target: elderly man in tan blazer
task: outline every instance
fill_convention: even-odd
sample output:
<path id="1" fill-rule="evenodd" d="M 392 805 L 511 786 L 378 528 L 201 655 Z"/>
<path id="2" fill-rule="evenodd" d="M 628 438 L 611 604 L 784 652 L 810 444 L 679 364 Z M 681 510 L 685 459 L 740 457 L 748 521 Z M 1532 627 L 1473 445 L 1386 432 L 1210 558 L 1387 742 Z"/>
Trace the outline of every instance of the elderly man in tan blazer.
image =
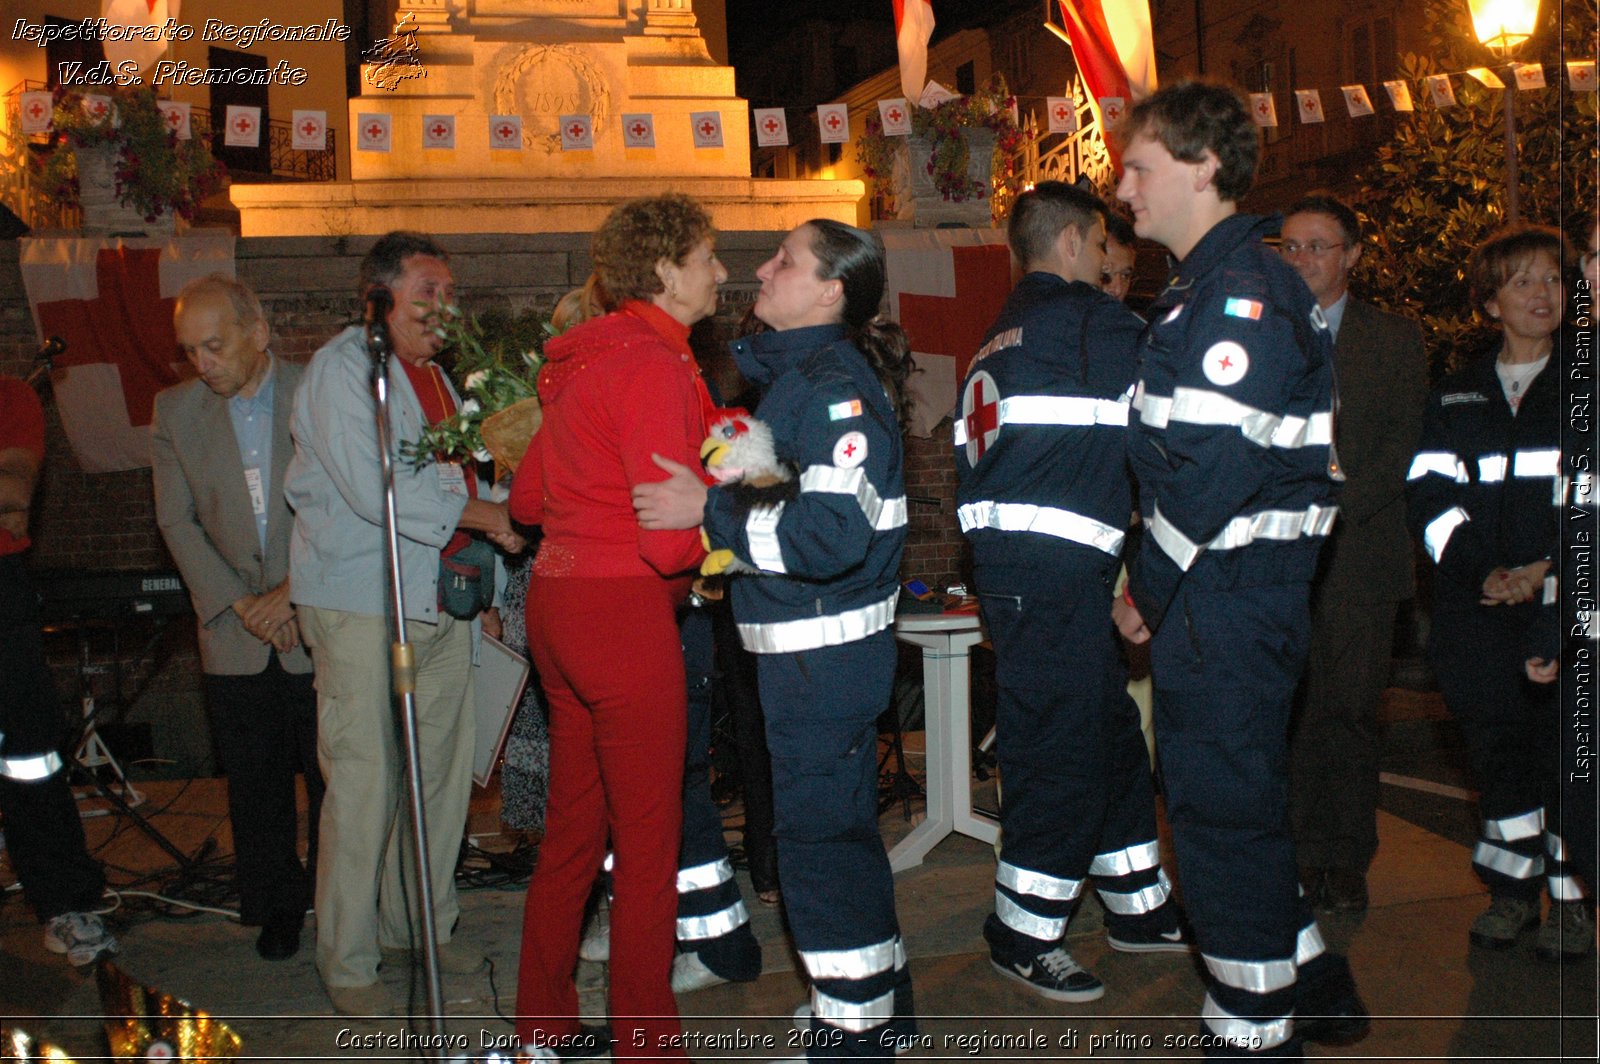
<path id="1" fill-rule="evenodd" d="M 198 620 L 199 647 L 214 737 L 229 779 L 229 800 L 243 925 L 263 927 L 255 947 L 266 960 L 282 960 L 297 952 L 304 915 L 311 901 L 313 874 L 298 857 L 295 773 L 303 769 L 310 801 L 308 863 L 314 864 L 322 782 L 317 763 L 312 664 L 301 642 L 288 591 L 289 538 L 293 518 L 283 496 L 284 471 L 294 453 L 288 424 L 302 368 L 272 356 L 264 313 L 253 291 L 227 277 L 215 276 L 191 282 L 179 295 L 174 314 L 177 341 L 199 376 L 157 396 L 151 435 L 157 523 L 190 592 Z"/>

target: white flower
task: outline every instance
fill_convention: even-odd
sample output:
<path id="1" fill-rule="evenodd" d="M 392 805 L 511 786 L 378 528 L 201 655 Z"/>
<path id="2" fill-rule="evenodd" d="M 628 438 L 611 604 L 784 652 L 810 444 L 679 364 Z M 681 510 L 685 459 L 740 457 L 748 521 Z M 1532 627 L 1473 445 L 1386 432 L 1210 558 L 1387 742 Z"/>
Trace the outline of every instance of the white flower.
<path id="1" fill-rule="evenodd" d="M 485 449 L 480 448 L 473 451 L 473 457 L 480 462 L 489 462 L 493 460 L 493 455 Z"/>
<path id="2" fill-rule="evenodd" d="M 480 369 L 469 374 L 465 381 L 463 386 L 465 390 L 470 392 L 478 390 L 482 385 L 486 383 L 490 375 L 488 370 L 484 369 Z"/>
<path id="3" fill-rule="evenodd" d="M 461 412 L 463 419 L 463 424 L 465 424 L 465 420 L 468 415 L 475 414 L 481 410 L 481 406 L 476 399 L 468 398 L 461 405 Z M 472 387 L 469 383 L 468 388 Z"/>
<path id="4" fill-rule="evenodd" d="M 540 354 L 535 350 L 529 350 L 523 356 L 526 363 L 530 366 L 537 365 L 540 361 Z"/>

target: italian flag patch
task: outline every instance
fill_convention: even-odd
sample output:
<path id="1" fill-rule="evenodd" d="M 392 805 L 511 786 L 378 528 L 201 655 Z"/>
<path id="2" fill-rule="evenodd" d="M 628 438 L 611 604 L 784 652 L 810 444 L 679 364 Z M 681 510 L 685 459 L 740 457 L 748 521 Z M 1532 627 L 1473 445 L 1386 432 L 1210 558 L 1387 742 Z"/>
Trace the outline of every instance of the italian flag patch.
<path id="1" fill-rule="evenodd" d="M 833 404 L 828 407 L 829 420 L 838 420 L 861 416 L 862 412 L 861 402 L 857 398 L 847 401 Z"/>
<path id="2" fill-rule="evenodd" d="M 1260 320 L 1263 309 L 1262 302 L 1236 297 L 1231 297 L 1225 302 L 1224 313 L 1228 315 L 1253 320 Z"/>

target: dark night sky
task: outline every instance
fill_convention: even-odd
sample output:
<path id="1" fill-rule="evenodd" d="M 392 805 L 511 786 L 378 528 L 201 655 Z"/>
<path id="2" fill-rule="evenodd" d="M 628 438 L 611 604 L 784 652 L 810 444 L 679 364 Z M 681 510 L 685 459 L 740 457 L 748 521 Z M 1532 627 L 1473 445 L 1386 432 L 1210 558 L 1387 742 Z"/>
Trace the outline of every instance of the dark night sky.
<path id="1" fill-rule="evenodd" d="M 893 0 L 725 0 L 730 49 L 736 58 L 751 39 L 806 18 L 833 15 L 844 18 L 882 22 L 885 35 L 893 36 Z M 976 16 L 1007 5 L 990 0 L 932 0 L 936 23 L 935 40 L 972 20 Z"/>

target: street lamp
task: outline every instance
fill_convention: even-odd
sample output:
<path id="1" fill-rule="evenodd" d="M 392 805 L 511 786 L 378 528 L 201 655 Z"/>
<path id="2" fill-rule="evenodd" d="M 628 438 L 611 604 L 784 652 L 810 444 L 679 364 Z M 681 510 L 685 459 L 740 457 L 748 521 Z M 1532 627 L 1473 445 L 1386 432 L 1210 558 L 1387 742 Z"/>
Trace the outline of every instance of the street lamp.
<path id="1" fill-rule="evenodd" d="M 1512 54 L 1533 35 L 1539 11 L 1539 0 L 1468 0 L 1475 33 L 1479 40 L 1509 66 Z M 1507 183 L 1507 221 L 1514 225 L 1520 221 L 1519 180 L 1516 139 L 1515 96 L 1515 73 L 1508 68 L 1504 84 L 1503 108 L 1505 117 L 1505 148 Z"/>

